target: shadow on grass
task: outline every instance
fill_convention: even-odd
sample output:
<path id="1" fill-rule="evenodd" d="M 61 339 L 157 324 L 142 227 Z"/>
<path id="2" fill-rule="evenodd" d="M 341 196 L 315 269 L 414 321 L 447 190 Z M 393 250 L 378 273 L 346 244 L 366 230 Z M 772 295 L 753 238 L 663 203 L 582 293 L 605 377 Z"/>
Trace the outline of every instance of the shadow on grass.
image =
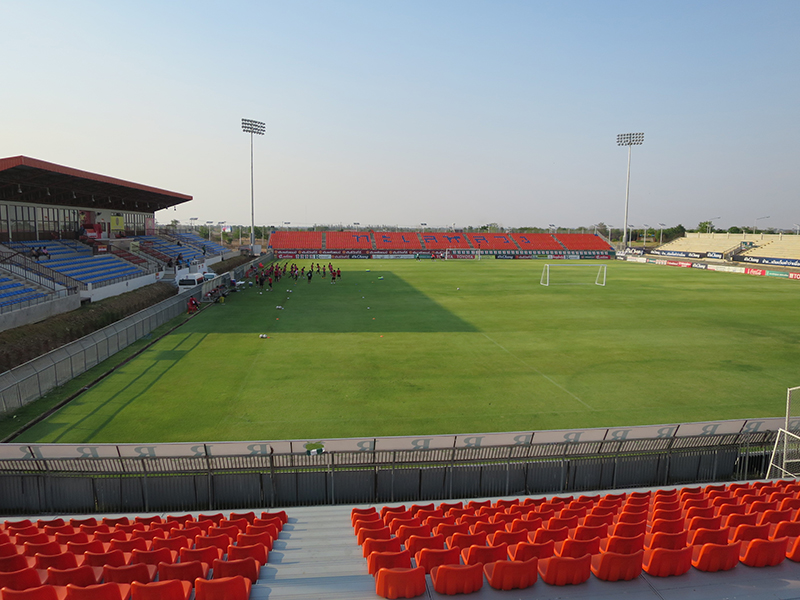
<path id="1" fill-rule="evenodd" d="M 296 282 L 288 278 L 273 286 L 273 291 L 261 290 L 255 286 L 230 295 L 225 305 L 215 305 L 205 314 L 186 325 L 184 331 L 204 333 L 349 333 L 372 332 L 477 332 L 478 328 L 454 314 L 391 272 L 349 272 L 334 285 L 328 280 L 315 275 L 311 283 L 303 280 Z"/>
<path id="2" fill-rule="evenodd" d="M 58 421 L 58 414 L 36 425 L 19 437 L 18 441 L 29 439 L 48 439 L 49 443 L 58 443 L 75 430 L 84 430 L 86 440 L 91 439 L 116 418 L 123 410 L 143 396 L 187 354 L 202 344 L 203 336 L 181 336 L 176 339 L 179 346 L 188 341 L 190 343 L 187 349 L 164 350 L 157 353 L 154 362 L 135 377 L 125 386 L 101 402 L 94 405 L 92 410 L 78 419 L 70 422 Z M 146 380 L 146 385 L 135 394 L 130 393 L 138 383 Z M 120 396 L 126 396 L 125 401 L 120 401 Z M 102 412 L 110 408 L 109 412 Z"/>

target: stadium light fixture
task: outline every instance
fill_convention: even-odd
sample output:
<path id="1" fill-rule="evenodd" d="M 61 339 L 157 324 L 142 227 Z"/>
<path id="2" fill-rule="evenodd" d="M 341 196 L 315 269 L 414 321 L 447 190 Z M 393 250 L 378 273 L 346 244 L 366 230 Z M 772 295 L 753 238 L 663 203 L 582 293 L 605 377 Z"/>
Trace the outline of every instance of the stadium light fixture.
<path id="1" fill-rule="evenodd" d="M 768 219 L 771 217 L 769 216 L 761 216 L 763 217 L 759 217 L 754 220 L 753 235 L 755 235 L 757 226 L 757 222 L 760 220 Z"/>
<path id="2" fill-rule="evenodd" d="M 192 217 L 188 220 L 190 220 L 190 225 L 193 232 L 195 229 L 195 222 L 199 219 L 196 217 Z"/>
<path id="3" fill-rule="evenodd" d="M 660 226 L 660 237 L 659 246 L 663 244 L 663 231 L 666 226 L 666 224 L 664 223 L 660 223 L 659 221 L 658 225 Z"/>
<path id="4" fill-rule="evenodd" d="M 254 214 L 254 177 L 253 173 L 254 169 L 253 164 L 253 135 L 264 135 L 265 131 L 265 123 L 259 121 L 248 119 L 242 119 L 242 131 L 250 134 L 251 142 L 251 221 L 250 244 L 250 251 L 252 254 L 255 243 Z"/>
<path id="5" fill-rule="evenodd" d="M 795 223 L 794 226 L 794 227 L 796 230 L 796 235 L 800 235 L 800 224 Z"/>
<path id="6" fill-rule="evenodd" d="M 644 223 L 643 226 L 643 234 L 642 247 L 644 251 L 646 241 L 647 233 L 649 226 L 648 224 Z"/>
<path id="7" fill-rule="evenodd" d="M 208 237 L 209 243 L 211 240 L 211 230 L 213 223 L 213 221 L 206 221 L 206 223 L 208 230 Z"/>
<path id="8" fill-rule="evenodd" d="M 613 225 L 609 224 L 607 224 L 608 234 L 608 239 L 610 243 L 612 238 Z"/>
<path id="9" fill-rule="evenodd" d="M 551 222 L 548 226 L 550 229 L 552 234 L 556 233 L 557 231 L 556 225 L 552 223 Z"/>
<path id="10" fill-rule="evenodd" d="M 357 233 L 359 230 L 360 222 L 353 222 L 353 225 L 355 226 Z"/>
<path id="11" fill-rule="evenodd" d="M 618 134 L 617 139 L 618 146 L 628 146 L 628 152 L 627 176 L 626 185 L 626 192 L 623 237 L 623 246 L 627 248 L 628 236 L 628 216 L 629 198 L 630 176 L 631 154 L 631 147 L 634 145 L 643 145 L 644 133 L 628 133 L 626 134 Z"/>

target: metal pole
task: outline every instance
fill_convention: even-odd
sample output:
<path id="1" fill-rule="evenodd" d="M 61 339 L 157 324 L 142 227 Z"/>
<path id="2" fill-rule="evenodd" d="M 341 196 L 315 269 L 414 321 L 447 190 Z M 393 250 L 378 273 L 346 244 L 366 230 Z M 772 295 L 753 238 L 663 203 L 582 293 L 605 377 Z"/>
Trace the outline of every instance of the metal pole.
<path id="1" fill-rule="evenodd" d="M 626 190 L 625 211 L 624 215 L 623 238 L 623 249 L 627 248 L 628 240 L 628 221 L 629 199 L 630 174 L 631 160 L 631 145 L 628 145 L 628 158 L 627 167 Z"/>
<path id="2" fill-rule="evenodd" d="M 253 134 L 252 130 L 250 134 L 251 138 L 251 224 L 250 247 L 250 253 L 253 253 L 255 237 L 254 239 L 254 173 L 253 146 Z"/>

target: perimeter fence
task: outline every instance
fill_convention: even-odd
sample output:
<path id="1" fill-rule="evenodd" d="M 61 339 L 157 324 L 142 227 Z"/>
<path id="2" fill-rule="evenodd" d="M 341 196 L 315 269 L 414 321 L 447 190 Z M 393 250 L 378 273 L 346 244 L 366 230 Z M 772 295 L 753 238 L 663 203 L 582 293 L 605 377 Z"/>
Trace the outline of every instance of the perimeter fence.
<path id="1" fill-rule="evenodd" d="M 777 431 L 649 439 L 615 440 L 498 446 L 379 451 L 334 451 L 317 454 L 282 454 L 266 452 L 215 458 L 204 443 L 194 446 L 197 455 L 176 457 L 42 458 L 36 447 L 16 446 L 14 458 L 0 459 L 0 514 L 27 514 L 188 511 L 333 504 L 408 502 L 478 497 L 560 493 L 764 478 Z"/>

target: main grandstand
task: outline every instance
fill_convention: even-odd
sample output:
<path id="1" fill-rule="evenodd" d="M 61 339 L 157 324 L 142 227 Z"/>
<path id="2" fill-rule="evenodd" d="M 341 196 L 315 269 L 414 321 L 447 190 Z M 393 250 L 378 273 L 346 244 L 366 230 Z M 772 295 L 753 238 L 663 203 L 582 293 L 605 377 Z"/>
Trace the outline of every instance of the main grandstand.
<path id="1" fill-rule="evenodd" d="M 268 247 L 275 251 L 277 258 L 310 258 L 318 255 L 330 258 L 374 257 L 391 256 L 395 258 L 434 257 L 452 254 L 456 257 L 471 257 L 482 255 L 516 258 L 563 258 L 576 259 L 587 258 L 610 259 L 615 255 L 615 250 L 607 240 L 596 234 L 479 233 L 414 231 L 400 232 L 358 231 L 305 232 L 293 231 L 277 231 L 271 235 Z"/>
<path id="2" fill-rule="evenodd" d="M 190 196 L 22 156 L 0 159 L 0 311 L 6 315 L 2 328 L 14 327 L 58 313 L 73 310 L 83 301 L 95 301 L 139 288 L 166 279 L 178 278 L 191 270 L 204 269 L 222 258 L 229 250 L 191 233 L 156 234 L 155 212 L 192 200 Z"/>
<path id="3" fill-rule="evenodd" d="M 155 597 L 292 598 L 442 597 L 475 591 L 480 598 L 600 598 L 619 594 L 635 600 L 691 594 L 695 597 L 796 598 L 800 563 L 800 487 L 794 479 L 752 482 L 765 476 L 770 448 L 783 418 L 741 418 L 662 425 L 589 427 L 555 430 L 413 435 L 313 440 L 80 443 L 13 442 L 0 445 L 0 510 L 8 516 L 0 526 L 0 585 L 2 598 L 109 597 L 121 600 Z M 1 290 L 21 291 L 31 303 L 55 291 L 90 300 L 207 264 L 227 250 L 191 233 L 160 233 L 147 224 L 157 210 L 191 198 L 19 157 L 0 161 L 3 225 Z M 352 231 L 278 232 L 270 236 L 268 253 L 247 265 L 257 272 L 258 262 L 358 258 L 488 257 L 522 259 L 611 259 L 616 252 L 604 237 L 588 234 Z M 154 346 L 153 378 L 161 378 L 186 356 L 207 337 L 251 343 L 251 328 L 237 332 L 236 303 L 265 304 L 263 294 L 250 289 L 224 306 L 208 307 L 174 335 L 175 347 Z M 102 357 L 97 342 L 86 338 L 14 373 L 17 398 L 47 378 L 58 379 L 73 365 L 94 366 L 127 339 L 145 335 L 138 324 L 118 323 Z M 700 254 L 713 261 L 781 258 L 784 239 L 743 239 L 699 238 L 657 250 L 669 256 Z M 297 371 L 295 394 L 308 393 L 302 381 L 319 365 L 303 363 L 281 371 L 277 357 L 297 350 L 261 345 L 247 360 L 269 354 L 268 374 L 278 379 Z M 472 332 L 527 376 L 539 371 L 488 336 L 493 332 L 460 324 L 452 329 L 461 346 Z M 267 379 L 258 415 L 234 415 L 247 421 L 255 416 L 276 420 L 297 405 L 281 405 Z M 202 387 L 234 367 L 218 355 L 193 373 Z M 188 403 L 191 411 L 210 410 L 201 397 L 188 397 L 192 380 L 172 389 L 171 404 Z M 418 292 L 415 306 L 433 306 L 433 323 L 460 319 Z M 322 343 L 334 361 L 357 358 L 336 353 L 346 336 L 337 330 Z M 332 293 L 346 288 L 340 281 L 314 312 L 323 313 L 352 300 Z M 549 295 L 550 303 L 574 302 L 580 313 L 603 298 Z M 373 372 L 392 367 L 374 361 L 377 344 L 368 356 L 357 356 Z M 491 268 L 483 265 L 405 263 L 409 267 Z M 108 421 L 121 409 L 110 396 L 102 416 Z M 504 403 L 511 393 L 507 382 L 490 390 Z M 322 339 L 321 331 L 298 328 L 296 337 Z M 170 310 L 181 312 L 191 291 L 177 298 Z M 554 350 L 548 360 L 562 364 L 572 357 Z M 545 341 L 542 333 L 525 331 L 518 337 Z M 359 290 L 376 283 L 362 272 Z M 406 304 L 413 290 L 406 284 L 401 297 Z M 79 426 L 88 428 L 89 414 L 81 416 Z M 133 387 L 149 388 L 144 376 Z M 486 360 L 477 344 L 471 350 Z M 441 355 L 433 354 L 432 371 Z"/>

